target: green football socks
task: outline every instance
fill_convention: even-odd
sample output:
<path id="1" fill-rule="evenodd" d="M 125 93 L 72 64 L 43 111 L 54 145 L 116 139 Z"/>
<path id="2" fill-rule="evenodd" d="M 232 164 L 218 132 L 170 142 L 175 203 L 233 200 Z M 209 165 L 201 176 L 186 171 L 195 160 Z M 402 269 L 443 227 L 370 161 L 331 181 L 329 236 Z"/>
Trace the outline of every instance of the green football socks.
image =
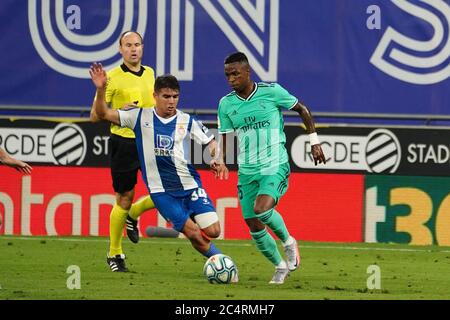
<path id="1" fill-rule="evenodd" d="M 269 233 L 265 227 L 263 230 L 256 232 L 250 232 L 251 235 L 256 244 L 257 249 L 269 260 L 276 266 L 282 261 L 281 255 L 278 249 L 275 241 Z"/>
<path id="2" fill-rule="evenodd" d="M 277 211 L 272 208 L 272 209 L 269 210 L 263 213 L 257 215 L 257 216 L 261 222 L 268 226 L 274 233 L 282 242 L 286 242 L 289 238 L 289 233 L 282 217 Z"/>

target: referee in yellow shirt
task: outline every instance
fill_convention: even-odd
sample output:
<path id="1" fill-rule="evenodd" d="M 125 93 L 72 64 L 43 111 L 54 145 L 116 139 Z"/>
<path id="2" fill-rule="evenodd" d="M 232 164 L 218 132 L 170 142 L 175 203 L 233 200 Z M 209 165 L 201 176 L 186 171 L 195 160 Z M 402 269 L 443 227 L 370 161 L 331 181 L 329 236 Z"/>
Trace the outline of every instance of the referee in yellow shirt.
<path id="1" fill-rule="evenodd" d="M 110 247 L 107 259 L 107 263 L 113 272 L 127 272 L 128 270 L 125 264 L 125 256 L 122 249 L 122 236 L 125 223 L 127 224 L 127 235 L 132 242 L 137 243 L 139 239 L 137 224 L 138 217 L 145 211 L 155 207 L 153 202 L 149 196 L 133 204 L 138 170 L 140 166 L 135 141 L 135 136 L 133 130 L 112 124 L 110 137 L 111 155 L 111 172 L 114 190 L 116 194 L 116 202 L 110 214 Z M 153 89 L 155 80 L 153 68 L 141 65 L 143 53 L 143 40 L 141 35 L 134 31 L 127 31 L 122 34 L 119 41 L 119 51 L 123 59 L 123 64 L 114 68 L 108 72 L 108 80 L 106 96 L 104 103 L 114 109 L 120 109 L 126 105 L 133 104 L 139 107 L 153 107 L 155 103 L 153 96 Z M 98 121 L 94 106 L 91 110 L 91 121 Z"/>

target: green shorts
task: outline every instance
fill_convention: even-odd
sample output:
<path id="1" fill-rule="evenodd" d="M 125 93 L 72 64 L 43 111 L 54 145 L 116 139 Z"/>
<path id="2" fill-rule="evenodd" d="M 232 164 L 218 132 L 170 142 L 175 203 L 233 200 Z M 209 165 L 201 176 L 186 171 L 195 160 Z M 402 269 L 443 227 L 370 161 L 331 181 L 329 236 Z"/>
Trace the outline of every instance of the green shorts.
<path id="1" fill-rule="evenodd" d="M 238 185 L 238 195 L 244 219 L 255 218 L 254 206 L 256 197 L 260 195 L 269 195 L 278 203 L 279 199 L 284 195 L 288 188 L 288 178 L 290 174 L 290 168 L 289 163 L 283 163 L 272 174 L 268 175 L 264 174 L 244 175 L 239 174 Z"/>

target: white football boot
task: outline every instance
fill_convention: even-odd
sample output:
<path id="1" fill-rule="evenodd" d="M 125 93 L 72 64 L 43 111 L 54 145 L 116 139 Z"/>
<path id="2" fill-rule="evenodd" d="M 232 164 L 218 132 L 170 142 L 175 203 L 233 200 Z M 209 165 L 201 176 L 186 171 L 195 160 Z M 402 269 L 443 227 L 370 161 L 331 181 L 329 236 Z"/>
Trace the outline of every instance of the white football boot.
<path id="1" fill-rule="evenodd" d="M 282 261 L 282 263 L 276 267 L 275 268 L 275 272 L 272 278 L 272 280 L 268 283 L 271 284 L 283 284 L 286 278 L 289 274 L 289 269 L 285 261 Z"/>
<path id="2" fill-rule="evenodd" d="M 301 259 L 297 242 L 291 235 L 288 240 L 286 242 L 290 244 L 286 244 L 288 245 L 283 244 L 284 251 L 286 255 L 287 259 L 287 264 L 290 271 L 293 271 L 297 269 L 300 265 L 300 263 Z"/>

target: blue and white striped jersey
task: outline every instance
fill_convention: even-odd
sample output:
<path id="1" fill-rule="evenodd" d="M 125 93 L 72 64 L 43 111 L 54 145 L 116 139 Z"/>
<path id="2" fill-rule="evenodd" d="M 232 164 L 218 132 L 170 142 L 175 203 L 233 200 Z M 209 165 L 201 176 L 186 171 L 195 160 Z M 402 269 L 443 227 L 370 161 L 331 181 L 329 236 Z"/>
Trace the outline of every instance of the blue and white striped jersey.
<path id="1" fill-rule="evenodd" d="M 200 176 L 190 162 L 190 144 L 192 140 L 200 144 L 208 144 L 215 136 L 199 121 L 188 114 L 178 110 L 174 116 L 167 119 L 159 117 L 153 108 L 137 108 L 126 110 L 119 110 L 121 126 L 131 128 L 135 133 L 143 180 L 148 189 L 149 193 L 174 192 L 201 188 Z"/>

